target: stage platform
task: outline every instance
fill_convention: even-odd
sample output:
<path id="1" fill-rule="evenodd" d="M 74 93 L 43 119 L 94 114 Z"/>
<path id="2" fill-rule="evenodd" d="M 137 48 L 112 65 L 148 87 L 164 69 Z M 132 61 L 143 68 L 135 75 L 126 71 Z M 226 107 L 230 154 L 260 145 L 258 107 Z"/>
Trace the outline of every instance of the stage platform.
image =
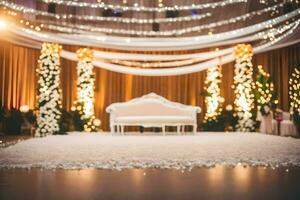
<path id="1" fill-rule="evenodd" d="M 274 168 L 282 166 L 300 166 L 300 139 L 255 133 L 214 133 L 200 132 L 195 134 L 189 133 L 179 136 L 175 133 L 163 136 L 159 133 L 128 133 L 124 136 L 111 134 L 110 133 L 70 133 L 67 135 L 54 135 L 41 138 L 34 138 L 22 141 L 9 147 L 0 149 L 0 168 L 32 168 L 55 169 L 59 168 L 66 169 L 76 169 L 95 168 L 121 170 L 127 168 L 160 168 L 183 169 L 191 169 L 195 167 L 210 167 L 216 165 L 234 166 L 238 165 L 265 166 Z"/>

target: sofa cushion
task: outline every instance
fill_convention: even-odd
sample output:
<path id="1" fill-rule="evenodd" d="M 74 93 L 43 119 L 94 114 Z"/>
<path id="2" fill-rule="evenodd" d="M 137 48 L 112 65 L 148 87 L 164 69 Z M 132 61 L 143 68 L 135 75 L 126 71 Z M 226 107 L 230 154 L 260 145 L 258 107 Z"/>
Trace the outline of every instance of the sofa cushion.
<path id="1" fill-rule="evenodd" d="M 194 122 L 192 117 L 180 116 L 127 116 L 125 117 L 116 117 L 114 122 L 127 124 L 132 124 L 139 123 L 137 124 L 150 123 L 157 123 L 161 124 L 176 123 L 182 124 L 183 123 L 192 123 Z"/>

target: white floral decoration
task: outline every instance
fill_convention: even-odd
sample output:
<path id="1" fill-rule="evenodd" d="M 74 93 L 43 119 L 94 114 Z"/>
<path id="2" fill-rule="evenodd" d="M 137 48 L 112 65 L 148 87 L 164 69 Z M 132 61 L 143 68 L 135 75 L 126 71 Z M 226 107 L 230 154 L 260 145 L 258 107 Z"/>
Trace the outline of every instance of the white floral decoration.
<path id="1" fill-rule="evenodd" d="M 61 99 L 60 78 L 60 74 L 61 70 L 60 65 L 60 54 L 61 46 L 57 44 L 47 43 L 43 43 L 41 53 L 38 63 L 39 67 L 38 66 L 37 72 L 39 76 L 38 85 L 38 102 L 37 125 L 36 136 L 44 136 L 53 134 L 59 131 L 59 122 L 61 115 Z"/>
<path id="2" fill-rule="evenodd" d="M 77 104 L 76 108 L 80 115 L 84 123 L 84 131 L 88 132 L 95 131 L 96 127 L 94 123 L 95 118 L 94 107 L 94 83 L 95 81 L 93 69 L 94 67 L 92 63 L 93 56 L 93 52 L 90 49 L 84 48 L 77 50 L 77 56 L 79 60 L 77 66 L 77 74 L 78 78 L 77 83 L 77 99 L 76 104 Z"/>
<path id="3" fill-rule="evenodd" d="M 290 79 L 289 80 L 289 88 L 290 104 L 291 114 L 296 114 L 300 115 L 300 70 L 296 68 L 295 68 L 292 74 Z"/>
<path id="4" fill-rule="evenodd" d="M 221 91 L 220 88 L 221 79 L 222 75 L 221 72 L 221 68 L 220 66 L 217 66 L 210 68 L 207 70 L 207 74 L 205 82 L 205 93 L 206 113 L 204 118 L 204 122 L 213 121 L 215 121 L 222 111 L 221 102 L 222 104 L 224 100 L 225 99 L 220 96 Z"/>
<path id="5" fill-rule="evenodd" d="M 258 68 L 258 72 L 255 83 L 255 88 L 254 92 L 257 103 L 257 109 L 260 113 L 261 115 L 266 116 L 270 114 L 272 110 L 272 106 L 276 104 L 277 104 L 277 100 L 275 99 L 274 90 L 274 85 L 271 79 L 270 74 L 264 71 L 262 65 L 260 65 L 256 68 Z"/>
<path id="6" fill-rule="evenodd" d="M 235 108 L 235 112 L 238 118 L 238 122 L 236 126 L 236 131 L 247 132 L 255 130 L 255 123 L 253 119 L 254 99 L 254 95 L 252 90 L 254 85 L 253 78 L 253 66 L 251 61 L 253 53 L 251 45 L 240 44 L 235 47 L 235 52 L 236 62 L 234 72 L 235 76 L 234 77 L 234 86 L 233 86 L 235 94 L 235 102 L 234 100 Z"/>

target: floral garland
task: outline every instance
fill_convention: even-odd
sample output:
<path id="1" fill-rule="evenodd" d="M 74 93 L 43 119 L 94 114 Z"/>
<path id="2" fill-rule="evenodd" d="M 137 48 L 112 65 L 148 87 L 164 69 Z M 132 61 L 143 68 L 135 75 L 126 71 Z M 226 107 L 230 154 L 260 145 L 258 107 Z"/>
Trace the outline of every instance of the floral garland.
<path id="1" fill-rule="evenodd" d="M 204 123 L 210 122 L 212 121 L 216 121 L 218 116 L 220 115 L 222 111 L 222 107 L 220 106 L 224 101 L 224 100 L 220 95 L 221 92 L 220 87 L 221 79 L 222 75 L 221 72 L 221 68 L 220 66 L 217 66 L 210 68 L 207 70 L 207 74 L 205 82 L 205 102 L 207 109 L 206 108 L 206 113 L 204 119 Z"/>
<path id="2" fill-rule="evenodd" d="M 38 104 L 37 125 L 36 136 L 44 136 L 56 133 L 59 131 L 59 122 L 61 115 L 61 100 L 60 77 L 60 71 L 61 73 L 60 64 L 60 52 L 62 47 L 59 44 L 45 43 L 42 46 L 41 54 L 39 58 L 37 72 L 39 76 L 38 85 Z"/>
<path id="3" fill-rule="evenodd" d="M 256 78 L 255 87 L 254 93 L 258 108 L 258 111 L 264 116 L 265 116 L 269 115 L 272 109 L 277 102 L 275 98 L 274 91 L 274 85 L 270 77 L 270 74 L 264 71 L 262 66 L 260 64 L 258 67 L 258 74 Z"/>
<path id="4" fill-rule="evenodd" d="M 254 106 L 254 94 L 252 94 L 252 88 L 254 85 L 252 76 L 253 74 L 253 67 L 251 62 L 253 53 L 252 46 L 245 44 L 240 44 L 235 47 L 235 54 L 236 62 L 234 72 L 235 73 L 234 80 L 234 86 L 233 86 L 235 94 L 235 112 L 238 118 L 238 122 L 236 126 L 237 131 L 247 132 L 255 130 L 255 124 L 253 118 L 253 114 L 252 114 Z"/>
<path id="5" fill-rule="evenodd" d="M 78 77 L 77 84 L 77 101 L 75 102 L 76 106 L 76 110 L 79 112 L 81 119 L 84 123 L 84 131 L 89 132 L 95 131 L 96 130 L 96 126 L 94 124 L 95 117 L 94 108 L 94 83 L 95 81 L 93 69 L 94 67 L 92 63 L 93 56 L 93 52 L 90 49 L 84 48 L 77 50 L 77 56 L 79 60 L 77 66 L 77 73 Z"/>
<path id="6" fill-rule="evenodd" d="M 300 127 L 300 70 L 296 68 L 295 68 L 289 81 L 289 87 L 290 105 L 291 113 L 293 117 L 293 119 L 298 128 Z"/>

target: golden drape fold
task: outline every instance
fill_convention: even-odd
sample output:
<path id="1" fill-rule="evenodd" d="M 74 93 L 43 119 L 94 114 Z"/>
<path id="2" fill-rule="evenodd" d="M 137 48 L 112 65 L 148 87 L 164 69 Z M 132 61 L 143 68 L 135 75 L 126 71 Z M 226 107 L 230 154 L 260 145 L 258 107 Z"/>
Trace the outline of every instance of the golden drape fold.
<path id="1" fill-rule="evenodd" d="M 186 104 L 200 106 L 203 110 L 199 117 L 199 123 L 201 123 L 205 109 L 204 98 L 200 94 L 204 87 L 205 71 L 192 74 L 176 76 L 162 77 L 148 77 L 120 74 L 95 67 L 95 111 L 96 117 L 101 119 L 104 130 L 108 130 L 108 115 L 105 111 L 105 108 L 112 103 L 117 102 L 127 101 L 133 98 L 152 92 L 162 95 L 170 100 Z M 37 79 L 35 71 L 39 54 L 39 51 L 2 42 L 0 46 L 0 92 L 2 104 L 8 108 L 13 107 L 18 108 L 22 105 L 27 104 L 30 108 L 34 108 L 36 99 L 36 83 Z M 288 79 L 289 75 L 295 66 L 300 63 L 300 43 L 292 46 L 258 55 L 254 55 L 253 60 L 254 66 L 263 65 L 265 70 L 270 73 L 273 78 L 279 101 L 279 107 L 287 111 L 289 108 L 288 85 Z M 61 83 L 63 96 L 62 101 L 63 108 L 69 110 L 76 98 L 76 82 L 77 78 L 76 71 L 76 63 L 68 60 L 62 59 L 61 65 L 62 71 Z M 234 96 L 231 86 L 233 83 L 233 62 L 222 66 L 222 73 L 221 94 L 225 99 L 224 107 L 228 104 L 233 104 Z M 64 49 L 76 51 L 78 47 L 73 47 L 65 46 Z"/>
<path id="2" fill-rule="evenodd" d="M 31 108 L 35 108 L 36 94 L 36 80 L 37 82 L 36 71 L 37 63 L 39 55 L 39 51 L 31 49 L 4 43 L 2 43 L 0 47 L 0 91 L 2 104 L 9 108 L 13 107 L 18 108 L 22 105 L 26 104 Z"/>

